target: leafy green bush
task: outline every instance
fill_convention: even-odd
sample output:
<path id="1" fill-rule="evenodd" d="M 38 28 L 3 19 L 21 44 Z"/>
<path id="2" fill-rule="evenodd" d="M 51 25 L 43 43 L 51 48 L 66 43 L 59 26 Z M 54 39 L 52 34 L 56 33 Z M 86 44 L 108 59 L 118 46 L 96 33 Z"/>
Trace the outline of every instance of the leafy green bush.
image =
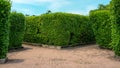
<path id="1" fill-rule="evenodd" d="M 110 14 L 109 10 L 94 10 L 96 11 L 91 11 L 90 14 L 90 18 L 92 25 L 92 27 L 94 32 L 95 38 L 97 43 L 100 47 L 105 48 L 111 49 L 112 48 L 110 44 L 111 42 L 111 23 Z"/>
<path id="2" fill-rule="evenodd" d="M 37 19 L 34 16 L 32 20 L 32 17 L 29 18 L 26 23 L 28 24 L 26 29 L 26 33 L 25 40 L 26 38 L 28 42 L 36 42 L 46 44 L 52 45 L 63 46 L 79 43 L 84 44 L 88 43 L 94 40 L 94 36 L 92 31 L 91 26 L 89 22 L 89 17 L 80 15 L 65 13 L 51 13 L 49 14 L 45 14 L 41 15 L 38 19 L 38 21 L 34 20 L 34 18 Z M 29 39 L 30 36 L 33 39 Z M 31 19 L 32 21 L 28 20 Z M 33 27 L 30 27 L 31 26 Z"/>
<path id="3" fill-rule="evenodd" d="M 40 37 L 40 32 L 39 34 L 40 30 L 39 28 L 40 28 L 39 22 L 40 24 L 39 18 L 40 20 L 39 16 L 26 16 L 26 27 L 25 32 L 24 41 L 29 42 L 36 43 L 40 43 L 41 38 Z"/>
<path id="4" fill-rule="evenodd" d="M 112 24 L 112 45 L 116 55 L 119 56 L 120 56 L 120 0 L 112 0 L 111 5 L 111 12 L 112 16 L 111 14 Z"/>
<path id="5" fill-rule="evenodd" d="M 10 32 L 9 37 L 10 35 L 10 39 L 9 44 L 10 42 L 9 48 L 11 49 L 18 48 L 22 47 L 22 43 L 24 35 L 25 27 L 25 17 L 22 13 L 12 12 L 10 15 L 9 19 L 10 25 Z"/>
<path id="6" fill-rule="evenodd" d="M 6 58 L 7 55 L 5 54 L 8 52 L 9 38 L 9 23 L 7 22 L 10 11 L 11 7 L 11 4 L 9 0 L 0 0 L 0 59 Z"/>

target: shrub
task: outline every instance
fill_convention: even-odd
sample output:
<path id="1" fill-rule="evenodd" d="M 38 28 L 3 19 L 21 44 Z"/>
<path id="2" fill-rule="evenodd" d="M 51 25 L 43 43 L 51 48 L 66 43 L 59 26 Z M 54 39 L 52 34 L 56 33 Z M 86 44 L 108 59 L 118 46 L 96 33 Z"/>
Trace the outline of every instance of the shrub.
<path id="1" fill-rule="evenodd" d="M 22 47 L 22 41 L 24 36 L 25 24 L 25 18 L 23 14 L 22 13 L 12 12 L 10 15 L 9 19 L 10 25 L 10 39 L 9 44 L 10 42 L 9 48 L 11 49 L 18 48 Z"/>
<path id="2" fill-rule="evenodd" d="M 111 12 L 112 16 L 111 14 L 112 24 L 112 43 L 113 49 L 116 55 L 119 56 L 120 56 L 120 0 L 112 0 L 111 5 Z"/>
<path id="3" fill-rule="evenodd" d="M 11 7 L 11 4 L 9 0 L 0 0 L 0 59 L 6 58 L 7 55 L 5 54 L 8 52 L 9 38 L 9 23 L 7 22 L 10 11 Z"/>
<path id="4" fill-rule="evenodd" d="M 29 27 L 25 28 L 27 29 L 26 32 L 27 30 L 26 34 L 27 32 L 26 36 L 30 37 L 34 37 L 35 38 L 31 40 L 30 38 L 30 40 L 34 42 L 38 42 L 40 43 L 52 45 L 63 46 L 79 43 L 84 44 L 88 43 L 92 41 L 93 41 L 94 37 L 93 34 L 89 21 L 89 17 L 80 15 L 65 13 L 52 13 L 48 14 L 44 14 L 40 16 L 38 21 L 37 23 L 34 19 L 30 19 L 33 21 L 30 21 L 28 19 L 27 25 L 29 21 L 29 23 L 30 24 L 26 26 L 34 26 L 30 28 Z M 30 35 L 29 33 L 29 30 L 34 29 L 35 27 L 35 30 L 32 30 L 30 33 L 32 33 L 32 32 L 34 33 Z"/>
<path id="5" fill-rule="evenodd" d="M 94 10 L 96 11 L 91 11 L 90 14 L 90 18 L 92 25 L 92 26 L 94 33 L 96 41 L 96 42 L 100 47 L 105 48 L 111 49 L 112 48 L 110 44 L 111 42 L 111 25 L 110 14 L 109 10 Z"/>
<path id="6" fill-rule="evenodd" d="M 26 27 L 25 32 L 24 41 L 29 42 L 36 43 L 40 43 L 41 38 L 40 37 L 40 32 L 39 34 L 40 30 L 39 28 L 40 28 L 39 22 L 40 24 L 39 18 L 40 20 L 39 16 L 26 16 Z"/>
<path id="7" fill-rule="evenodd" d="M 40 19 L 41 23 L 40 22 L 41 26 L 41 37 L 42 41 L 41 42 L 45 44 L 53 45 L 57 45 L 62 46 L 70 45 L 78 43 L 85 44 L 89 42 L 93 41 L 94 38 L 93 37 L 92 31 L 90 27 L 89 18 L 90 17 L 80 15 L 65 13 L 53 13 L 51 14 L 45 14 L 41 15 Z"/>

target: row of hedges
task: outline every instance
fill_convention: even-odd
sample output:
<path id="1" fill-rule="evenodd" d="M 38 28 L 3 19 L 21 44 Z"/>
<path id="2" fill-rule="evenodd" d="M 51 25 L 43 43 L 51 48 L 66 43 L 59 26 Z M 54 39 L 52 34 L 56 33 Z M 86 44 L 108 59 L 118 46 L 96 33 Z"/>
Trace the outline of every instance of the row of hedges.
<path id="1" fill-rule="evenodd" d="M 22 47 L 22 43 L 24 35 L 25 27 L 25 17 L 22 13 L 12 12 L 10 15 L 9 20 L 10 26 L 10 30 L 9 39 L 10 37 L 9 44 L 9 49 L 21 48 Z"/>
<path id="2" fill-rule="evenodd" d="M 94 33 L 96 41 L 96 42 L 100 47 L 105 48 L 111 49 L 112 48 L 110 44 L 111 42 L 111 23 L 110 14 L 109 10 L 94 10 L 96 11 L 91 11 L 90 14 L 90 18 L 92 25 L 92 26 Z"/>
<path id="3" fill-rule="evenodd" d="M 111 14 L 112 24 L 112 45 L 116 55 L 119 56 L 120 56 L 120 0 L 112 0 L 111 5 L 111 12 L 112 16 Z"/>
<path id="4" fill-rule="evenodd" d="M 63 46 L 72 45 L 78 43 L 82 44 L 86 44 L 94 41 L 94 35 L 97 43 L 100 47 L 104 48 L 113 49 L 114 50 L 116 55 L 119 56 L 120 56 L 120 4 L 120 0 L 112 0 L 110 7 L 111 7 L 111 12 L 108 10 L 99 10 L 91 11 L 90 14 L 90 21 L 88 16 L 84 16 L 80 15 L 65 13 L 52 13 L 44 14 L 40 16 L 29 16 L 23 17 L 25 16 L 21 13 L 13 12 L 10 14 L 10 13 L 11 5 L 10 0 L 0 0 L 0 7 L 1 5 L 0 12 L 0 59 L 6 58 L 6 53 L 8 52 L 8 48 L 11 49 L 19 48 L 22 47 L 22 41 L 24 36 L 24 41 L 29 42 L 46 44 L 51 45 Z M 26 31 L 25 28 L 25 20 L 27 25 L 26 26 Z M 9 20 L 8 19 L 9 13 L 10 15 Z M 24 35 L 24 30 L 25 32 L 25 38 Z M 112 45 L 110 45 L 111 43 L 112 41 Z M 92 29 L 91 27 L 92 24 Z M 26 21 L 25 19 L 26 17 Z M 93 32 L 92 30 L 93 28 Z M 112 34 L 110 33 L 112 32 Z M 112 31 L 111 30 L 112 28 Z M 94 34 L 93 33 L 94 31 Z"/>
<path id="5" fill-rule="evenodd" d="M 111 1 L 109 7 L 110 5 L 110 10 L 97 10 L 99 9 L 90 12 L 90 18 L 92 25 L 93 30 L 95 35 L 96 41 L 99 46 L 105 48 L 113 49 L 115 53 L 115 55 L 120 56 L 120 0 L 113 0 Z"/>
<path id="6" fill-rule="evenodd" d="M 19 48 L 21 47 L 23 38 L 24 37 L 23 34 L 24 36 L 25 24 L 25 18 L 23 14 L 22 13 L 18 13 L 14 12 L 10 13 L 11 5 L 10 1 L 8 0 L 0 0 L 0 7 L 1 5 L 0 12 L 0 59 L 6 58 L 8 50 L 8 49 Z"/>
<path id="7" fill-rule="evenodd" d="M 34 42 L 46 44 L 53 45 L 64 46 L 78 43 L 85 44 L 90 42 L 94 40 L 94 37 L 91 27 L 89 20 L 89 17 L 80 15 L 65 13 L 52 13 L 50 14 L 44 14 L 38 17 L 27 17 L 26 22 L 27 25 L 25 37 L 25 41 L 30 42 Z"/>
<path id="8" fill-rule="evenodd" d="M 2 59 L 6 58 L 7 54 L 6 53 L 8 52 L 9 38 L 9 24 L 8 19 L 9 13 L 10 15 L 11 4 L 9 0 L 0 0 L 0 59 Z"/>

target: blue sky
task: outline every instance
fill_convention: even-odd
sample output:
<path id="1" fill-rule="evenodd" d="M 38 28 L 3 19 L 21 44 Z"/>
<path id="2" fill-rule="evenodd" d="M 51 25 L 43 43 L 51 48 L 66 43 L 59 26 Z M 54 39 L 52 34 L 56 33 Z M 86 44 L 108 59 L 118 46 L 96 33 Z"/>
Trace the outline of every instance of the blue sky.
<path id="1" fill-rule="evenodd" d="M 12 2 L 12 11 L 16 11 L 21 12 L 25 14 L 34 15 L 39 15 L 47 12 L 47 10 L 51 10 L 53 12 L 62 12 L 73 13 L 77 14 L 88 15 L 89 11 L 97 8 L 99 4 L 109 4 L 110 0 L 11 0 Z"/>

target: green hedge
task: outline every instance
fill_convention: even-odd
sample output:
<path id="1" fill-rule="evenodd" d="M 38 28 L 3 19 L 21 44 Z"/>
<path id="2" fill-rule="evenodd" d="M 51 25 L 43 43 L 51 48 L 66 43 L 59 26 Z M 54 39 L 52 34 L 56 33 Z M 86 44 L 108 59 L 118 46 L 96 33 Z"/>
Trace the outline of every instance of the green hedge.
<path id="1" fill-rule="evenodd" d="M 9 23 L 7 22 L 10 11 L 11 7 L 11 4 L 9 0 L 0 0 L 0 59 L 6 58 L 7 55 L 5 54 L 8 52 L 9 38 Z"/>
<path id="2" fill-rule="evenodd" d="M 28 37 L 24 39 L 26 40 L 24 41 L 31 42 L 36 42 L 46 44 L 52 45 L 63 46 L 70 45 L 78 43 L 85 44 L 90 42 L 94 40 L 94 36 L 89 22 L 89 17 L 80 15 L 65 13 L 51 13 L 49 14 L 45 14 L 41 15 L 38 19 L 38 21 L 34 20 L 37 18 L 33 17 L 33 20 L 31 16 L 29 19 L 31 19 L 33 21 L 27 20 L 26 24 L 27 22 L 28 26 L 26 29 L 26 33 L 25 37 Z"/>
<path id="3" fill-rule="evenodd" d="M 34 43 L 40 43 L 41 37 L 40 39 L 40 35 L 39 37 L 40 33 L 37 33 L 41 30 L 39 29 L 40 27 L 39 22 L 40 24 L 39 18 L 40 20 L 39 16 L 26 16 L 26 27 L 25 32 L 24 41 Z"/>
<path id="4" fill-rule="evenodd" d="M 112 48 L 110 44 L 111 42 L 111 23 L 110 14 L 109 10 L 94 10 L 96 11 L 91 11 L 90 14 L 90 18 L 92 25 L 92 26 L 94 33 L 96 41 L 96 42 L 100 47 L 105 48 L 111 49 Z"/>
<path id="5" fill-rule="evenodd" d="M 111 7 L 111 12 L 112 16 L 111 14 L 112 22 L 112 45 L 114 49 L 116 55 L 119 56 L 120 56 L 120 0 L 112 0 Z"/>
<path id="6" fill-rule="evenodd" d="M 13 12 L 10 14 L 9 21 L 11 23 L 10 26 L 10 39 L 9 44 L 10 42 L 9 49 L 13 49 L 22 47 L 22 43 L 24 35 L 25 27 L 25 16 L 21 13 Z"/>

